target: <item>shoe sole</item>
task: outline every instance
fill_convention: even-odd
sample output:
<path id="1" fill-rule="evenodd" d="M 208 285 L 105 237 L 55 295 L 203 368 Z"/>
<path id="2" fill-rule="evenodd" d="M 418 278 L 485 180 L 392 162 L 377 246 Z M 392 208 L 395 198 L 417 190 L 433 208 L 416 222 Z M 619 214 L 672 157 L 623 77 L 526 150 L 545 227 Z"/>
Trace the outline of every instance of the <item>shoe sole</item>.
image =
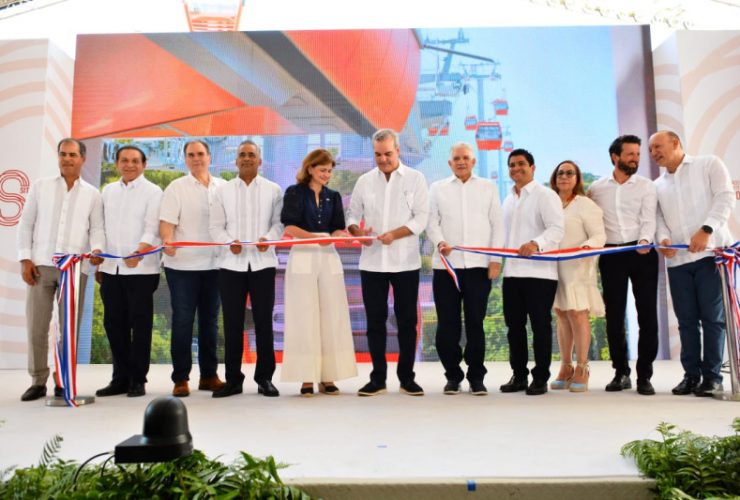
<path id="1" fill-rule="evenodd" d="M 380 389 L 374 392 L 368 392 L 358 391 L 358 396 L 365 397 L 370 397 L 375 396 L 386 393 L 388 391 L 385 389 Z"/>
<path id="2" fill-rule="evenodd" d="M 455 395 L 460 394 L 460 390 L 459 389 L 457 390 L 447 390 L 443 391 L 443 394 L 448 395 Z"/>
<path id="3" fill-rule="evenodd" d="M 470 391 L 470 394 L 474 396 L 487 396 L 489 392 L 485 391 Z"/>
<path id="4" fill-rule="evenodd" d="M 263 391 L 260 389 L 257 390 L 258 394 L 260 394 L 266 397 L 278 397 L 279 395 L 279 393 L 275 394 L 272 393 L 268 394 Z"/>
<path id="5" fill-rule="evenodd" d="M 400 387 L 399 392 L 412 396 L 424 396 L 424 392 L 422 390 L 421 392 L 417 391 L 409 391 L 405 389 L 401 388 Z"/>

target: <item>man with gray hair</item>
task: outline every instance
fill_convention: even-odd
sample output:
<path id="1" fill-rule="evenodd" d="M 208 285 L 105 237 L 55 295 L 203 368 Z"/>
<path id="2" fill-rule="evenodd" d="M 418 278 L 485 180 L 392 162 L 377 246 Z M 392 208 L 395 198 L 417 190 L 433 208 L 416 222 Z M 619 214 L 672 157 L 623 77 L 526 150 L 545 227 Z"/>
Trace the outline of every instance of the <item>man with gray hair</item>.
<path id="1" fill-rule="evenodd" d="M 418 235 L 426 228 L 428 217 L 428 196 L 426 182 L 423 174 L 404 165 L 400 160 L 400 147 L 397 133 L 389 129 L 380 129 L 373 135 L 372 142 L 376 167 L 360 177 L 354 187 L 349 208 L 348 229 L 351 234 L 357 236 L 377 235 L 377 241 L 364 243 L 359 264 L 363 297 L 367 320 L 367 335 L 373 366 L 369 382 L 358 391 L 359 396 L 372 396 L 386 392 L 387 365 L 385 356 L 386 345 L 389 286 L 393 288 L 394 307 L 398 328 L 399 355 L 397 369 L 401 392 L 416 396 L 423 396 L 423 390 L 415 381 L 414 365 L 418 322 L 417 305 L 421 260 Z"/>
<path id="2" fill-rule="evenodd" d="M 483 382 L 487 370 L 484 365 L 485 345 L 483 323 L 486 313 L 492 280 L 499 276 L 502 259 L 473 253 L 451 252 L 454 245 L 501 248 L 505 237 L 501 207 L 496 184 L 472 174 L 476 159 L 471 145 L 460 141 L 451 148 L 448 163 L 454 175 L 431 184 L 430 190 L 430 215 L 426 233 L 435 247 L 432 263 L 433 269 L 433 293 L 438 319 L 436 335 L 437 352 L 444 367 L 447 380 L 443 393 L 452 395 L 460 393 L 460 384 L 465 376 L 459 364 L 464 359 L 468 366 L 467 377 L 472 395 L 487 395 L 487 390 Z M 446 257 L 455 270 L 459 283 L 459 289 L 443 265 L 440 254 Z M 462 327 L 461 315 L 464 310 L 466 343 L 464 351 L 460 346 Z"/>
<path id="3" fill-rule="evenodd" d="M 728 222 L 736 203 L 734 191 L 729 173 L 722 160 L 715 156 L 691 156 L 684 153 L 679 136 L 672 132 L 662 131 L 652 135 L 649 141 L 649 151 L 652 159 L 666 171 L 654 181 L 658 196 L 657 239 L 661 245 L 688 244 L 688 250 L 661 248 L 660 253 L 665 256 L 674 311 L 678 320 L 681 345 L 681 362 L 684 369 L 684 379 L 671 391 L 676 395 L 710 396 L 723 390 L 720 370 L 723 357 L 725 326 L 721 280 L 711 249 L 732 245 L 733 239 L 728 227 Z"/>
<path id="4" fill-rule="evenodd" d="M 225 350 L 225 369 L 226 385 L 213 393 L 213 398 L 226 397 L 241 393 L 244 376 L 241 370 L 243 348 L 245 312 L 247 297 L 251 298 L 252 312 L 254 320 L 257 356 L 254 377 L 258 387 L 258 393 L 268 397 L 279 397 L 279 392 L 271 382 L 275 367 L 275 358 L 273 340 L 273 316 L 276 268 L 278 263 L 274 248 L 270 246 L 242 247 L 240 241 L 262 241 L 279 239 L 284 231 L 280 219 L 283 195 L 280 186 L 258 174 L 262 161 L 261 150 L 257 144 L 247 139 L 239 145 L 236 161 L 239 175 L 216 190 L 210 213 L 210 233 L 214 242 L 233 243 L 220 259 L 219 285 L 224 324 Z"/>

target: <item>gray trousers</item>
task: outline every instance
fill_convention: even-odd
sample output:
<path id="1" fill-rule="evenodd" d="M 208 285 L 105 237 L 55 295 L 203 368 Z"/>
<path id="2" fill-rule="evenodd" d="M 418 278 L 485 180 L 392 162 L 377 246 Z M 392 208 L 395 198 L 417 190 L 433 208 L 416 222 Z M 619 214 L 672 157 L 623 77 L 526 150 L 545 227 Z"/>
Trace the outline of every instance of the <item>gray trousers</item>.
<path id="1" fill-rule="evenodd" d="M 50 372 L 48 360 L 49 335 L 51 318 L 56 297 L 56 293 L 59 288 L 61 272 L 53 266 L 38 266 L 39 275 L 36 285 L 27 287 L 26 312 L 28 343 L 28 370 L 32 380 L 32 385 L 46 385 Z M 79 291 L 79 311 L 82 311 L 84 304 L 84 292 L 87 280 L 87 275 L 80 273 L 80 283 L 74 283 Z M 60 306 L 59 311 L 60 326 L 65 314 Z"/>

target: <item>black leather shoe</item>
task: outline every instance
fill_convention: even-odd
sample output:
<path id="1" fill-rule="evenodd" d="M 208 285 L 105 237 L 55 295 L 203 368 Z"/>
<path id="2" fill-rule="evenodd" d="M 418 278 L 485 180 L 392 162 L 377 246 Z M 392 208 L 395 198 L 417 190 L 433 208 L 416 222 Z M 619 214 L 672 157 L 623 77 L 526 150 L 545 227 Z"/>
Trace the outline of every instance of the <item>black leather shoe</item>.
<path id="1" fill-rule="evenodd" d="M 489 394 L 486 387 L 482 381 L 469 381 L 470 391 L 471 395 L 482 396 Z"/>
<path id="2" fill-rule="evenodd" d="M 279 393 L 278 389 L 273 385 L 271 381 L 267 380 L 258 383 L 258 394 L 261 394 L 267 397 L 278 397 Z"/>
<path id="3" fill-rule="evenodd" d="M 685 376 L 681 382 L 671 390 L 674 395 L 687 395 L 693 393 L 695 389 L 699 386 L 699 379 L 689 377 Z"/>
<path id="4" fill-rule="evenodd" d="M 63 398 L 64 396 L 64 389 L 58 386 L 55 386 L 54 391 L 54 397 L 59 398 Z"/>
<path id="5" fill-rule="evenodd" d="M 448 381 L 444 387 L 443 392 L 444 394 L 449 395 L 455 395 L 460 393 L 460 383 L 458 382 L 452 381 Z"/>
<path id="6" fill-rule="evenodd" d="M 118 383 L 110 382 L 107 386 L 96 391 L 95 395 L 98 397 L 104 397 L 125 394 L 128 392 L 128 384 L 122 384 Z"/>
<path id="7" fill-rule="evenodd" d="M 22 395 L 20 400 L 26 402 L 36 400 L 46 396 L 47 390 L 46 385 L 31 385 Z"/>
<path id="8" fill-rule="evenodd" d="M 146 395 L 145 386 L 143 383 L 132 383 L 129 387 L 127 393 L 127 397 L 138 397 Z"/>
<path id="9" fill-rule="evenodd" d="M 699 386 L 694 389 L 694 395 L 700 397 L 712 397 L 716 393 L 723 393 L 723 388 L 722 383 L 715 381 L 710 381 L 705 379 Z"/>
<path id="10" fill-rule="evenodd" d="M 243 392 L 242 384 L 232 384 L 227 381 L 224 386 L 220 389 L 216 390 L 212 392 L 212 398 L 221 398 L 239 394 Z"/>
<path id="11" fill-rule="evenodd" d="M 637 379 L 636 384 L 636 389 L 639 394 L 644 395 L 655 395 L 655 390 L 653 386 L 649 380 Z"/>
<path id="12" fill-rule="evenodd" d="M 534 379 L 530 385 L 526 389 L 526 395 L 541 395 L 545 394 L 548 390 L 547 380 L 540 380 Z"/>
<path id="13" fill-rule="evenodd" d="M 358 396 L 375 396 L 386 392 L 386 385 L 370 381 L 358 391 Z"/>
<path id="14" fill-rule="evenodd" d="M 500 391 L 506 393 L 510 393 L 527 390 L 528 386 L 528 377 L 520 377 L 512 376 L 510 380 L 506 383 L 500 386 Z"/>
<path id="15" fill-rule="evenodd" d="M 415 381 L 411 380 L 400 384 L 400 392 L 404 393 L 411 396 L 423 396 L 424 392 L 421 386 L 418 385 Z"/>
<path id="16" fill-rule="evenodd" d="M 633 388 L 632 386 L 630 378 L 628 375 L 624 375 L 616 374 L 612 381 L 606 385 L 605 390 L 608 392 L 615 392 Z"/>

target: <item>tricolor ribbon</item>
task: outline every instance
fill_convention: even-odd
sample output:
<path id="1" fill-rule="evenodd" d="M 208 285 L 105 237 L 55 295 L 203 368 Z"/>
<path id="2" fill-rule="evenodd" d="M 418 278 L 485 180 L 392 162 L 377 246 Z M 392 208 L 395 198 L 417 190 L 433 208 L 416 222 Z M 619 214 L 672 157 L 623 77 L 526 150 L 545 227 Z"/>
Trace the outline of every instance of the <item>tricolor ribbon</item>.
<path id="1" fill-rule="evenodd" d="M 736 350 L 735 355 L 735 359 L 740 359 L 740 299 L 737 293 L 737 284 L 738 268 L 740 265 L 740 242 L 736 242 L 731 247 L 727 247 L 715 250 L 715 262 L 720 272 L 724 273 L 726 287 L 727 301 L 728 307 L 725 314 L 730 314 L 731 318 L 728 318 L 728 322 L 731 321 L 734 326 L 735 339 L 734 346 Z M 740 381 L 740 365 L 733 368 L 737 370 L 736 376 Z M 727 344 L 732 347 L 732 342 Z M 733 369 L 732 362 L 730 368 Z"/>

